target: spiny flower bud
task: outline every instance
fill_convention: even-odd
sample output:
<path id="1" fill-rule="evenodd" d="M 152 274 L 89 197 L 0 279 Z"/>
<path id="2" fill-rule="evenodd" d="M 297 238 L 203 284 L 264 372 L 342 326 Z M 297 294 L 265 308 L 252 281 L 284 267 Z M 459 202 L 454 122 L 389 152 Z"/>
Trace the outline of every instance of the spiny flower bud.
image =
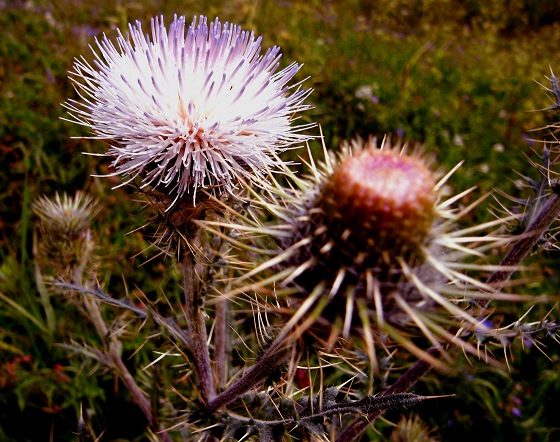
<path id="1" fill-rule="evenodd" d="M 426 356 L 408 337 L 419 332 L 436 344 L 441 336 L 471 352 L 476 352 L 475 348 L 448 331 L 451 323 L 458 328 L 475 329 L 480 320 L 464 307 L 483 293 L 490 298 L 493 289 L 476 279 L 476 273 L 493 267 L 475 264 L 474 258 L 483 256 L 481 252 L 502 244 L 502 238 L 494 234 L 475 236 L 504 222 L 500 219 L 461 230 L 455 224 L 469 209 L 459 211 L 453 206 L 460 196 L 446 197 L 446 182 L 451 173 L 442 178 L 432 171 L 430 162 L 417 150 L 407 154 L 405 148 L 391 148 L 386 141 L 379 149 L 374 138 L 366 142 L 359 140 L 345 146 L 338 158 L 327 152 L 325 164 L 318 166 L 311 160 L 311 178 L 303 179 L 286 169 L 286 174 L 293 181 L 290 189 L 273 182 L 265 189 L 267 197 L 258 197 L 256 202 L 280 218 L 282 223 L 273 227 L 256 225 L 234 227 L 254 237 L 254 232 L 276 233 L 280 246 L 280 252 L 248 273 L 242 280 L 254 278 L 251 289 L 261 284 L 266 294 L 267 284 L 275 283 L 276 300 L 281 292 L 286 294 L 284 307 L 277 311 L 292 324 L 294 317 L 305 318 L 307 324 L 316 321 L 307 335 L 329 346 L 341 336 L 348 338 L 352 335 L 363 336 L 371 343 L 375 334 L 383 333 L 419 356 Z M 374 359 L 373 344 L 368 344 L 368 354 Z M 264 276 L 267 269 L 275 272 L 274 276 Z"/>
<path id="2" fill-rule="evenodd" d="M 32 208 L 39 219 L 38 226 L 39 235 L 36 242 L 35 253 L 37 261 L 43 272 L 50 276 L 59 278 L 65 281 L 79 281 L 84 273 L 92 264 L 92 253 L 95 247 L 90 228 L 91 223 L 99 211 L 99 205 L 90 197 L 78 191 L 73 198 L 64 193 L 61 198 L 58 193 L 53 200 L 43 197 L 34 202 Z"/>
<path id="3" fill-rule="evenodd" d="M 351 287 L 357 296 L 367 297 L 367 278 L 375 278 L 377 285 L 390 291 L 403 277 L 402 261 L 410 268 L 416 268 L 425 262 L 426 257 L 424 248 L 429 246 L 431 231 L 437 214 L 436 205 L 438 197 L 434 174 L 417 155 L 406 155 L 398 149 L 378 149 L 374 143 L 353 142 L 352 147 L 347 146 L 339 161 L 321 175 L 317 182 L 310 190 L 307 205 L 295 204 L 294 227 L 297 233 L 294 238 L 287 239 L 283 244 L 286 250 L 305 237 L 306 246 L 298 247 L 290 258 L 289 263 L 305 270 L 293 280 L 302 288 L 302 295 L 309 293 L 321 282 L 327 282 L 330 287 L 334 286 L 340 295 Z M 334 297 L 334 304 L 345 300 Z M 389 301 L 386 295 L 384 302 L 388 305 Z M 413 292 L 408 290 L 408 298 Z"/>
<path id="4" fill-rule="evenodd" d="M 315 218 L 322 218 L 323 230 L 332 236 L 331 241 L 340 249 L 353 256 L 354 264 L 360 265 L 367 259 L 370 265 L 376 265 L 379 258 L 388 264 L 394 257 L 420 253 L 419 249 L 428 235 L 435 216 L 435 180 L 433 174 L 418 158 L 405 156 L 394 150 L 367 149 L 354 156 L 345 158 L 342 162 L 327 179 L 316 207 L 323 209 Z"/>

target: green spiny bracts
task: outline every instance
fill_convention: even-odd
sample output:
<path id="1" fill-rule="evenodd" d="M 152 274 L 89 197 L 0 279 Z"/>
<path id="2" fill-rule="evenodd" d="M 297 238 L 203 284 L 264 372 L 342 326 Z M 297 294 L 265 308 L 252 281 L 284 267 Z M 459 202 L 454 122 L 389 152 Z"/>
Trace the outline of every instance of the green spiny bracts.
<path id="1" fill-rule="evenodd" d="M 35 253 L 38 264 L 46 275 L 56 276 L 60 281 L 75 282 L 81 279 L 84 274 L 92 271 L 95 267 L 94 250 L 96 246 L 90 229 L 92 221 L 97 215 L 100 209 L 99 205 L 89 196 L 78 191 L 73 198 L 65 194 L 61 197 L 57 193 L 54 199 L 43 197 L 36 200 L 32 207 L 38 218 L 38 236 L 35 248 Z"/>

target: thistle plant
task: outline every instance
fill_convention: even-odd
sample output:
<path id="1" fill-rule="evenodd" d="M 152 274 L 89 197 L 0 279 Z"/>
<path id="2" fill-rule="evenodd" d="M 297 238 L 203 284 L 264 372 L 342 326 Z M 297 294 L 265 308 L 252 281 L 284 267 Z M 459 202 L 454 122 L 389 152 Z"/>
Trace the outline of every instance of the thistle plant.
<path id="1" fill-rule="evenodd" d="M 497 342 L 506 347 L 513 340 L 536 342 L 541 333 L 556 337 L 558 326 L 550 316 L 529 323 L 522 314 L 512 326 L 497 328 L 490 321 L 490 302 L 528 300 L 524 297 L 501 290 L 535 244 L 555 244 L 555 229 L 550 230 L 560 211 L 557 184 L 548 173 L 556 155 L 545 145 L 545 180 L 527 182 L 538 191 L 536 199 L 511 199 L 533 209 L 519 212 L 502 202 L 502 212 L 492 222 L 464 226 L 486 195 L 464 206 L 461 201 L 475 190 L 452 193 L 451 186 L 454 171 L 442 171 L 422 148 L 358 138 L 342 146 L 338 154 L 324 147 L 323 159 L 315 158 L 310 148 L 304 164 L 308 175 L 300 175 L 293 164 L 282 159 L 282 152 L 310 140 L 312 124 L 292 125 L 295 115 L 309 108 L 304 102 L 310 92 L 297 83 L 289 85 L 301 66 L 295 63 L 279 71 L 280 48 L 274 47 L 260 55 L 260 39 L 237 26 L 200 17 L 187 26 L 184 17 L 175 18 L 167 30 L 161 17 L 151 20 L 152 37 L 142 35 L 141 24 L 130 25 L 127 36 L 117 35 L 117 47 L 105 36 L 97 45 L 95 68 L 84 59 L 76 61 L 71 77 L 80 99 L 66 102 L 71 121 L 91 129 L 93 138 L 108 142 L 113 173 L 142 193 L 150 211 L 145 224 L 157 232 L 151 240 L 181 272 L 182 299 L 142 300 L 144 308 L 138 308 L 124 295 L 109 295 L 110 287 L 101 287 L 97 268 L 73 256 L 91 257 L 95 249 L 89 225 L 97 207 L 80 195 L 36 202 L 40 236 L 37 259 L 70 250 L 66 264 L 52 266 L 51 287 L 81 304 L 96 330 L 102 346 L 67 344 L 68 349 L 93 358 L 119 377 L 147 418 L 152 440 L 334 440 L 355 441 L 383 412 L 445 398 L 419 396 L 407 391 L 431 369 L 452 372 L 454 358 L 461 352 L 499 366 L 503 363 L 482 350 Z M 171 383 L 151 401 L 145 389 L 159 385 L 131 373 L 121 357 L 123 335 L 140 332 L 159 342 L 158 357 L 142 371 L 153 374 L 162 364 Z M 500 263 L 488 261 L 488 254 L 508 249 Z M 179 356 L 186 371 L 163 364 Z M 107 311 L 119 312 L 119 321 L 108 321 Z M 80 420 L 80 438 L 88 438 L 86 427 Z M 516 233 L 506 227 L 514 222 L 523 227 Z M 550 90 L 557 96 L 557 81 Z M 404 374 L 396 367 L 409 366 Z"/>

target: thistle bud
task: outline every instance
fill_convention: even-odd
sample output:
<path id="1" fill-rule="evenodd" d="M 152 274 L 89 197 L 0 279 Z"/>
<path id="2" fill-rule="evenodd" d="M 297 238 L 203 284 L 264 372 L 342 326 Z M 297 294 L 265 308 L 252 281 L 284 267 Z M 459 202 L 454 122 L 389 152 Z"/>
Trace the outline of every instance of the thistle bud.
<path id="1" fill-rule="evenodd" d="M 281 236 L 282 255 L 262 265 L 258 269 L 274 268 L 290 296 L 287 303 L 290 308 L 310 311 L 297 313 L 303 317 L 319 304 L 309 301 L 322 298 L 322 310 L 312 331 L 312 335 L 331 345 L 340 334 L 347 339 L 355 327 L 370 335 L 382 330 L 401 343 L 417 330 L 434 342 L 438 336 L 451 336 L 446 331 L 451 321 L 455 321 L 458 328 L 476 324 L 478 320 L 466 310 L 457 306 L 461 293 L 464 301 L 476 297 L 485 286 L 471 276 L 479 269 L 471 257 L 480 255 L 478 248 L 482 242 L 491 248 L 501 240 L 495 235 L 473 237 L 473 233 L 496 227 L 500 220 L 463 230 L 455 228 L 458 211 L 452 206 L 458 197 L 446 198 L 445 182 L 451 174 L 440 179 L 419 151 L 407 153 L 405 148 L 392 148 L 386 143 L 378 149 L 375 139 L 365 142 L 358 140 L 344 147 L 338 158 L 328 154 L 325 165 L 313 167 L 311 180 L 295 179 L 293 195 L 276 190 L 281 197 L 274 204 L 266 204 L 273 213 L 284 213 L 285 225 L 279 227 L 278 232 L 293 232 Z M 464 261 L 471 274 L 462 272 Z M 412 343 L 402 345 L 418 349 Z M 468 246 L 464 236 L 469 236 Z"/>
<path id="2" fill-rule="evenodd" d="M 35 255 L 40 268 L 47 275 L 70 282 L 80 280 L 83 274 L 92 268 L 93 264 L 92 253 L 95 248 L 95 243 L 90 229 L 91 223 L 99 211 L 99 207 L 91 198 L 78 191 L 73 198 L 65 194 L 61 197 L 57 194 L 53 200 L 46 197 L 38 199 L 33 205 L 33 209 L 38 218 L 38 236 L 35 249 Z"/>
<path id="3" fill-rule="evenodd" d="M 323 229 L 331 242 L 336 245 L 334 253 L 344 252 L 353 258 L 353 264 L 373 266 L 378 265 L 380 260 L 387 264 L 394 260 L 395 256 L 402 256 L 419 258 L 420 248 L 428 236 L 435 214 L 435 180 L 433 174 L 418 158 L 401 155 L 397 151 L 391 150 L 365 149 L 354 156 L 346 157 L 326 181 L 317 204 L 321 209 L 315 219 L 325 225 Z"/>
<path id="4" fill-rule="evenodd" d="M 401 281 L 403 272 L 401 262 L 406 262 L 409 267 L 416 268 L 425 262 L 424 247 L 429 243 L 431 230 L 437 215 L 436 204 L 438 198 L 434 174 L 417 155 L 408 156 L 397 149 L 378 149 L 372 140 L 365 145 L 355 142 L 352 148 L 348 147 L 338 163 L 324 173 L 312 192 L 314 196 L 308 204 L 296 210 L 296 239 L 284 243 L 287 249 L 301 238 L 307 238 L 308 244 L 297 249 L 290 261 L 291 265 L 305 266 L 306 270 L 293 280 L 303 289 L 302 293 L 310 293 L 317 284 L 328 278 L 331 291 L 336 278 L 341 293 L 351 287 L 355 293 L 365 293 L 367 275 L 373 276 L 381 287 L 391 286 Z M 342 284 L 340 274 L 345 278 Z"/>

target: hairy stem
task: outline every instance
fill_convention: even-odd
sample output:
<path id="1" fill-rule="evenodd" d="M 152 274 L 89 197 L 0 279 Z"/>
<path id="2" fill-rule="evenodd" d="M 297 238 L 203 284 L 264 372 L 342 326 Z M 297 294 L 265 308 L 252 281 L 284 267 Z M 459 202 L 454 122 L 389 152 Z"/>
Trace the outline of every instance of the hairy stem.
<path id="1" fill-rule="evenodd" d="M 207 340 L 207 334 L 204 314 L 201 308 L 202 304 L 200 283 L 196 268 L 195 256 L 190 248 L 187 248 L 183 257 L 183 267 L 184 289 L 186 308 L 186 313 L 189 326 L 192 356 L 198 384 L 200 391 L 200 398 L 206 405 L 214 398 L 216 394 Z"/>
<path id="2" fill-rule="evenodd" d="M 495 270 L 486 281 L 496 291 L 501 289 L 510 277 L 515 269 L 533 248 L 537 242 L 547 230 L 551 224 L 560 214 L 560 196 L 554 193 L 544 205 L 542 209 L 529 225 L 519 240 L 517 240 L 504 257 L 499 265 L 506 270 Z M 418 361 L 389 388 L 382 395 L 406 392 L 431 370 L 431 365 L 424 358 Z M 343 432 L 337 437 L 336 442 L 351 442 L 357 440 L 369 426 L 382 412 L 369 413 L 366 420 L 356 420 L 345 428 Z M 437 356 L 439 352 L 438 347 L 432 347 L 426 352 L 430 356 Z M 488 307 L 490 299 L 483 299 L 477 300 L 479 305 L 484 308 Z"/>
<path id="3" fill-rule="evenodd" d="M 229 344 L 229 336 L 228 332 L 229 322 L 229 302 L 227 298 L 218 299 L 216 306 L 214 335 L 214 355 L 216 378 L 220 389 L 224 389 L 227 382 L 228 354 L 230 353 Z"/>
<path id="4" fill-rule="evenodd" d="M 276 339 L 267 351 L 239 380 L 209 402 L 207 407 L 210 412 L 214 412 L 239 398 L 242 394 L 256 387 L 264 381 L 271 373 L 275 369 L 283 363 L 289 358 L 290 349 L 286 348 L 284 339 Z"/>

